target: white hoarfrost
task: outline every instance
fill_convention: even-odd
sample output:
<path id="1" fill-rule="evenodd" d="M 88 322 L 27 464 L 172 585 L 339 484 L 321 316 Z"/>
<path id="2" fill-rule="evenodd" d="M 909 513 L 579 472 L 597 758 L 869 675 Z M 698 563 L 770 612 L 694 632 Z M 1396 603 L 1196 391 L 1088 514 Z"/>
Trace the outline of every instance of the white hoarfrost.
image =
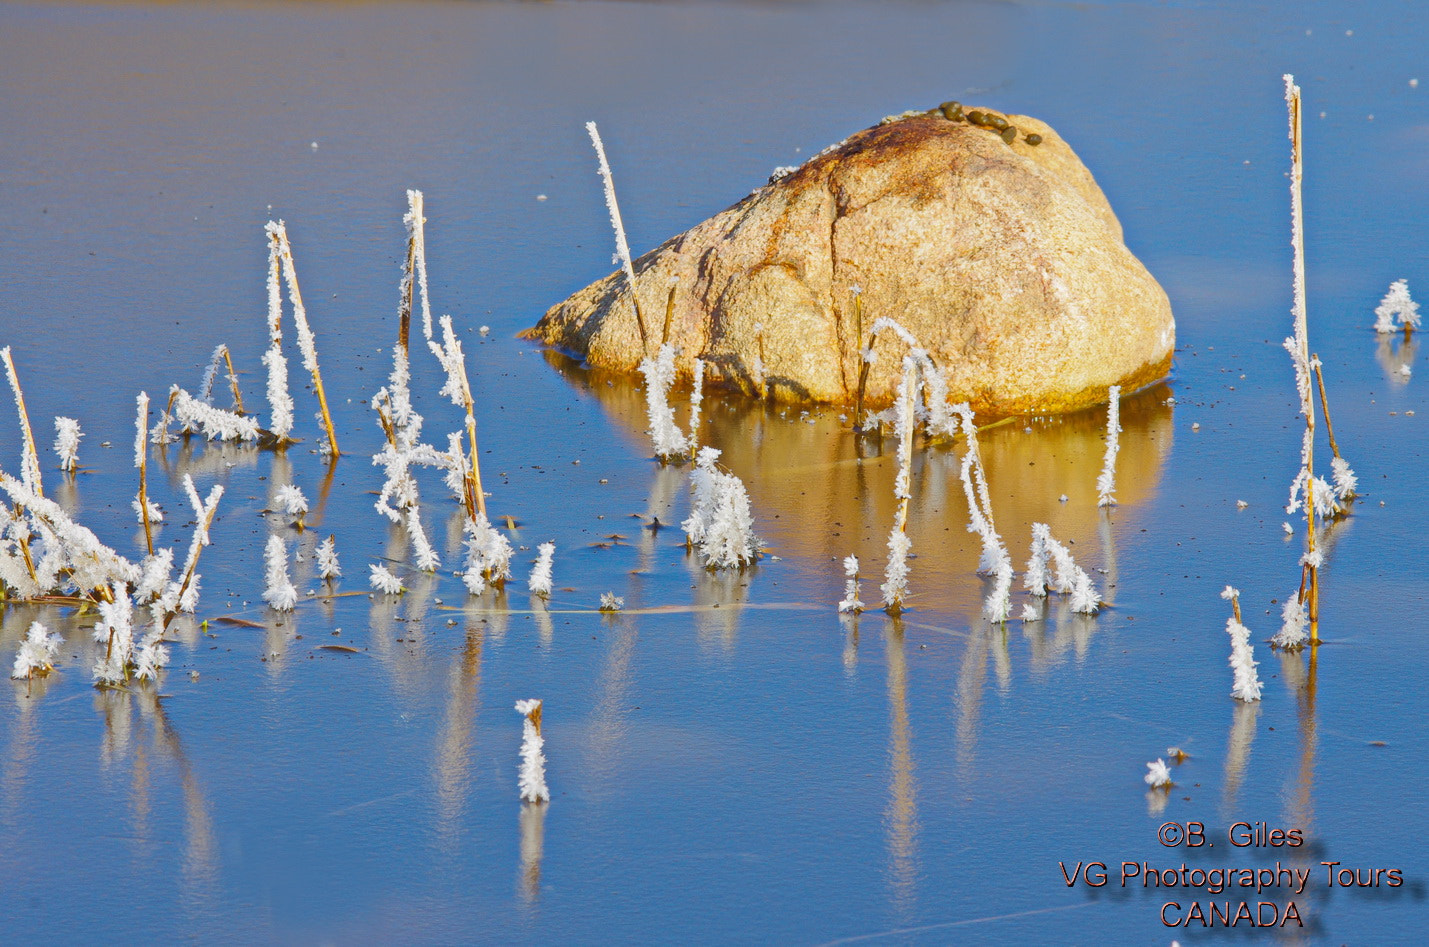
<path id="1" fill-rule="evenodd" d="M 265 590 L 262 597 L 273 609 L 280 611 L 291 611 L 296 605 L 298 594 L 289 577 L 286 545 L 278 535 L 271 535 L 268 540 L 265 552 L 266 575 Z"/>
<path id="2" fill-rule="evenodd" d="M 1144 778 L 1145 782 L 1153 789 L 1161 789 L 1168 788 L 1173 784 L 1168 766 L 1162 758 L 1158 758 L 1156 761 L 1147 763 L 1148 771 Z"/>
<path id="3" fill-rule="evenodd" d="M 545 759 L 543 753 L 544 740 L 540 728 L 542 700 L 530 699 L 516 702 L 515 709 L 524 716 L 522 745 L 520 750 L 521 762 L 518 784 L 521 799 L 526 802 L 545 803 L 551 799 L 545 778 Z"/>
<path id="4" fill-rule="evenodd" d="M 666 461 L 683 457 L 690 446 L 690 441 L 675 423 L 674 412 L 669 402 L 669 393 L 675 381 L 675 351 L 673 346 L 667 343 L 661 345 L 656 356 L 643 359 L 639 367 L 645 379 L 647 410 L 651 434 L 657 457 Z"/>
<path id="5" fill-rule="evenodd" d="M 400 594 L 404 589 L 400 580 L 389 571 L 385 566 L 373 563 L 370 567 L 370 584 L 373 589 L 384 594 Z"/>
<path id="6" fill-rule="evenodd" d="M 720 470 L 715 466 L 721 451 L 706 447 L 700 451 L 690 475 L 690 483 L 694 494 L 690 516 L 682 524 L 689 544 L 699 549 L 707 569 L 739 568 L 755 561 L 760 555 L 760 541 L 754 534 L 750 502 L 742 481 L 735 475 Z"/>
<path id="7" fill-rule="evenodd" d="M 278 512 L 298 520 L 309 511 L 309 503 L 300 488 L 292 484 L 286 484 L 278 488 L 274 495 L 274 501 Z"/>
<path id="8" fill-rule="evenodd" d="M 1410 298 L 1406 280 L 1401 279 L 1393 282 L 1375 310 L 1376 320 L 1373 328 L 1380 333 L 1392 333 L 1401 328 L 1407 327 L 1415 329 L 1420 327 L 1419 305 Z"/>
<path id="9" fill-rule="evenodd" d="M 554 542 L 545 542 L 538 545 L 538 557 L 530 573 L 528 580 L 528 589 L 533 596 L 549 597 L 552 590 L 552 570 L 555 547 Z"/>
<path id="10" fill-rule="evenodd" d="M 1109 390 L 1108 414 L 1104 463 L 1103 468 L 1097 483 L 1099 506 L 1115 505 L 1115 468 L 1119 445 L 1119 435 L 1122 430 L 1119 421 L 1120 386 L 1112 386 Z"/>
<path id="11" fill-rule="evenodd" d="M 845 595 L 843 600 L 839 602 L 838 607 L 839 612 L 857 614 L 863 610 L 864 604 L 860 599 L 859 561 L 855 555 L 849 555 L 842 561 L 846 578 Z"/>
<path id="12" fill-rule="evenodd" d="M 494 528 L 479 510 L 474 518 L 467 518 L 464 525 L 467 559 L 463 580 L 469 592 L 474 595 L 482 593 L 488 585 L 499 586 L 511 577 L 510 560 L 514 552 L 507 538 Z"/>
<path id="13" fill-rule="evenodd" d="M 331 535 L 316 548 L 316 554 L 320 577 L 327 581 L 340 577 L 342 573 L 335 547 L 335 537 Z"/>
<path id="14" fill-rule="evenodd" d="M 77 456 L 80 440 L 84 436 L 76 419 L 61 416 L 55 418 L 56 438 L 53 447 L 60 460 L 60 468 L 67 472 L 75 471 L 77 464 Z"/>
<path id="15" fill-rule="evenodd" d="M 1256 671 L 1257 663 L 1253 657 L 1253 648 L 1250 643 L 1250 630 L 1238 620 L 1238 614 L 1233 614 L 1227 621 L 1226 629 L 1232 644 L 1228 665 L 1233 669 L 1233 684 L 1231 696 L 1245 702 L 1258 701 L 1261 696 L 1262 687 Z M 1228 585 L 1221 594 L 1222 598 L 1232 602 L 1238 612 L 1238 601 L 1239 591 Z"/>
<path id="16" fill-rule="evenodd" d="M 257 441 L 260 431 L 257 422 L 253 419 L 214 407 L 194 398 L 184 390 L 176 386 L 172 389 L 174 417 L 180 422 L 180 430 L 185 433 L 199 430 L 208 440 Z M 152 433 L 154 443 L 166 443 L 169 438 L 166 422 L 161 422 Z"/>
<path id="17" fill-rule="evenodd" d="M 26 679 L 47 675 L 53 668 L 62 640 L 58 634 L 50 634 L 41 622 L 35 621 L 30 625 L 26 638 L 22 641 L 12 668 L 11 677 L 15 679 Z"/>

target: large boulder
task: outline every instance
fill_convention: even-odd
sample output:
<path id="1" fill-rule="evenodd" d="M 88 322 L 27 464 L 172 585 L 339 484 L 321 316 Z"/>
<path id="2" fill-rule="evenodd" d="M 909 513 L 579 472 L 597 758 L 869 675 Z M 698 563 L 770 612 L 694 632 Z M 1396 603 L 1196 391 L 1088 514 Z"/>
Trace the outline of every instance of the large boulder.
<path id="1" fill-rule="evenodd" d="M 877 317 L 891 316 L 910 331 L 947 375 L 950 400 L 970 402 L 980 417 L 1066 412 L 1104 401 L 1111 384 L 1130 391 L 1166 375 L 1174 346 L 1174 321 L 1165 292 L 1124 244 L 1120 223 L 1088 170 L 1053 129 L 1031 117 L 985 112 L 974 119 L 1012 124 L 1015 134 L 971 123 L 952 107 L 887 120 L 840 143 L 635 261 L 636 286 L 647 331 L 643 344 L 625 275 L 619 270 L 551 308 L 527 336 L 573 352 L 598 367 L 630 372 L 667 337 L 679 351 L 679 372 L 687 376 L 695 356 L 707 361 L 707 379 L 788 402 L 853 403 L 865 344 Z M 888 332 L 880 334 L 867 380 L 867 406 L 889 404 L 894 394 L 905 344 Z"/>

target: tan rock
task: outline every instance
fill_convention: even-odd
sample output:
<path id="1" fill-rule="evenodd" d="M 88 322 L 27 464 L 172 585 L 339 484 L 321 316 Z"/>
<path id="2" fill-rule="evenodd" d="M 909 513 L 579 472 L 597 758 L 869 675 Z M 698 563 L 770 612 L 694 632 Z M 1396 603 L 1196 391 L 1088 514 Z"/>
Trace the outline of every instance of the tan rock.
<path id="1" fill-rule="evenodd" d="M 641 257 L 633 267 L 648 337 L 643 347 L 626 279 L 619 270 L 550 309 L 528 336 L 574 352 L 598 367 L 629 372 L 660 343 L 667 317 L 683 375 L 696 355 L 709 363 L 707 378 L 788 402 L 852 403 L 856 393 L 862 346 L 876 317 L 891 316 L 913 333 L 947 375 L 950 400 L 970 402 L 980 417 L 1070 411 L 1103 401 L 1111 384 L 1130 391 L 1166 375 L 1174 346 L 1174 321 L 1165 292 L 1122 242 L 1121 226 L 1089 171 L 1051 128 L 1029 116 L 1005 115 L 1020 133 L 1010 146 L 995 131 L 930 113 L 891 121 L 859 132 L 724 211 Z M 884 332 L 868 380 L 867 405 L 892 401 L 904 345 Z M 855 289 L 861 290 L 861 319 L 855 315 Z M 1026 134 L 1041 134 L 1041 144 L 1027 144 Z"/>

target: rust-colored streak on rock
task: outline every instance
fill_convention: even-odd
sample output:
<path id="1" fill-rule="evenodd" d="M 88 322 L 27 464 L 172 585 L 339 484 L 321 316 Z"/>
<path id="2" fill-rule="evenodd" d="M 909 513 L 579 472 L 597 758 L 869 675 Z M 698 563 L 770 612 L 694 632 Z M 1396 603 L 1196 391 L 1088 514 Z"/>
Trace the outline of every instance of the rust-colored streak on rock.
<path id="1" fill-rule="evenodd" d="M 1166 375 L 1174 346 L 1174 321 L 1165 292 L 1123 244 L 1121 226 L 1091 174 L 1055 131 L 1030 116 L 1005 115 L 1020 133 L 1010 146 L 993 131 L 930 113 L 869 127 L 636 261 L 636 289 L 646 311 L 662 311 L 672 280 L 677 285 L 670 334 L 684 376 L 696 356 L 710 362 L 709 380 L 753 395 L 760 388 L 754 374 L 762 334 L 764 385 L 770 397 L 787 402 L 851 403 L 862 343 L 876 318 L 890 315 L 908 328 L 947 373 L 951 400 L 970 402 L 981 417 L 1070 411 L 1103 401 L 1111 384 L 1132 390 Z M 617 271 L 551 308 L 527 336 L 578 354 L 599 368 L 632 372 L 644 356 L 625 279 Z M 869 373 L 867 403 L 873 408 L 890 402 L 897 383 L 903 344 L 885 332 L 876 345 L 877 360 Z M 862 289 L 863 339 L 855 337 L 853 288 Z M 1036 147 L 1024 141 L 1029 132 L 1043 136 Z"/>

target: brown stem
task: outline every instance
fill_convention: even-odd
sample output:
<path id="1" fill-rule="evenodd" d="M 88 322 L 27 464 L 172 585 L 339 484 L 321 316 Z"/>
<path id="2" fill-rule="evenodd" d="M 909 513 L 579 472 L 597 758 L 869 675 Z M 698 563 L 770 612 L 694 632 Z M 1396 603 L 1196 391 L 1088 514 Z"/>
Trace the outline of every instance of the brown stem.
<path id="1" fill-rule="evenodd" d="M 228 375 L 234 400 L 234 412 L 240 416 L 244 414 L 241 392 L 230 352 L 225 344 L 223 353 L 228 371 Z"/>
<path id="2" fill-rule="evenodd" d="M 877 338 L 877 331 L 870 333 L 867 347 L 860 350 L 860 359 L 861 363 L 855 402 L 855 420 L 854 431 L 863 431 L 863 406 L 868 375 L 872 364 L 864 353 L 871 353 Z"/>
<path id="3" fill-rule="evenodd" d="M 1334 457 L 1341 459 L 1334 433 L 1327 401 L 1327 397 L 1322 368 L 1317 356 L 1312 356 L 1312 363 L 1316 377 L 1322 409 L 1325 419 L 1328 437 Z"/>
<path id="4" fill-rule="evenodd" d="M 669 290 L 667 298 L 664 324 L 662 338 L 662 346 L 668 343 L 674 308 L 675 296 L 677 285 L 672 283 Z"/>

